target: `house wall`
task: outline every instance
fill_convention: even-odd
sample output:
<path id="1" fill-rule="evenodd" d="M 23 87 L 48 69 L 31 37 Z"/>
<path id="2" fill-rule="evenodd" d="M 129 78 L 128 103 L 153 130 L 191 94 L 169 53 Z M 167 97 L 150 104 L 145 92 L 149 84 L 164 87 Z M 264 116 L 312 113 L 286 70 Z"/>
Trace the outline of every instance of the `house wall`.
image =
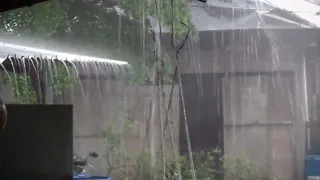
<path id="1" fill-rule="evenodd" d="M 88 170 L 92 173 L 99 175 L 106 175 L 108 167 L 107 160 L 105 157 L 107 151 L 106 146 L 106 138 L 102 137 L 102 132 L 111 126 L 117 131 L 122 127 L 127 111 L 129 120 L 138 122 L 138 126 L 130 132 L 125 135 L 125 147 L 126 155 L 135 158 L 144 147 L 148 151 L 153 151 L 155 155 L 159 151 L 161 143 L 160 114 L 157 106 L 153 120 L 151 111 L 153 93 L 152 95 L 152 86 L 126 86 L 119 81 L 100 79 L 85 79 L 81 78 L 72 92 L 67 92 L 61 96 L 53 96 L 51 91 L 47 88 L 47 104 L 73 104 L 73 137 L 74 135 L 73 148 L 74 152 L 84 158 L 88 153 L 93 151 L 99 153 L 99 158 L 95 159 L 90 159 L 89 163 L 95 167 Z M 179 146 L 179 137 L 179 92 L 177 86 L 174 89 L 171 107 L 168 114 L 170 123 L 167 123 L 167 127 L 164 133 L 165 151 L 169 159 L 174 156 L 172 142 L 169 125 L 170 124 L 172 128 L 172 135 L 177 153 Z M 5 103 L 15 104 L 19 102 L 14 97 L 10 85 L 2 85 L 0 87 L 0 94 Z M 165 104 L 168 105 L 171 89 L 171 85 L 164 85 L 165 97 Z M 122 105 L 124 101 L 127 106 L 125 111 Z M 163 111 L 162 116 L 164 122 L 165 120 L 165 114 Z"/>
<path id="2" fill-rule="evenodd" d="M 234 34 L 226 31 L 227 32 L 209 33 L 211 36 L 204 36 L 200 34 L 200 43 L 192 41 L 188 41 L 185 47 L 180 53 L 180 72 L 187 74 L 210 73 L 224 73 L 227 75 L 231 73 L 268 72 L 292 72 L 294 77 L 294 93 L 291 98 L 296 102 L 292 111 L 293 115 L 290 121 L 294 122 L 293 129 L 294 156 L 293 159 L 296 164 L 292 173 L 296 172 L 297 179 L 303 179 L 305 148 L 305 123 L 309 118 L 310 94 L 309 96 L 307 90 L 306 74 L 307 74 L 303 57 L 307 46 L 312 43 L 315 35 L 314 31 L 291 32 L 285 31 L 280 32 L 272 31 L 265 32 L 249 31 L 238 32 Z M 144 122 L 149 113 L 149 108 L 152 97 L 151 92 L 151 88 L 147 86 L 125 86 L 118 82 L 106 80 L 87 80 L 83 79 L 81 82 L 82 86 L 78 86 L 74 92 L 59 98 L 55 98 L 55 103 L 74 104 L 74 151 L 83 157 L 90 151 L 95 151 L 100 154 L 100 158 L 90 161 L 95 167 L 93 172 L 99 174 L 106 174 L 107 161 L 102 157 L 105 152 L 104 138 L 100 137 L 99 133 L 112 122 L 121 122 L 117 116 L 117 106 L 125 98 L 129 103 L 132 119 L 140 121 L 139 131 L 129 135 L 127 142 L 127 151 L 133 153 L 139 151 L 144 141 L 140 139 L 145 135 L 146 122 Z M 173 121 L 174 129 L 178 129 L 178 115 L 180 110 L 178 89 L 176 89 L 170 116 Z M 5 86 L 1 86 L 1 95 L 6 102 L 14 102 L 10 88 Z M 150 129 L 159 130 L 159 126 L 160 119 L 154 121 L 155 124 Z M 174 132 L 175 144 L 178 144 L 179 130 Z M 159 132 L 157 132 L 153 138 L 157 145 L 159 145 Z M 146 143 L 149 148 L 151 146 L 150 139 Z M 173 55 L 175 53 L 169 48 L 169 54 Z M 169 87 L 166 87 L 166 92 L 170 92 Z M 253 147 L 249 148 L 257 148 L 252 140 Z M 261 116 L 261 112 L 254 116 Z M 249 45 L 251 48 L 242 48 Z M 252 159 L 252 161 L 260 161 L 257 159 Z M 236 147 L 240 151 L 242 147 Z M 276 140 L 273 142 L 282 142 Z M 170 144 L 165 146 L 169 148 Z M 275 113 L 270 111 L 269 114 Z"/>
<path id="3" fill-rule="evenodd" d="M 108 166 L 105 156 L 107 151 L 105 142 L 106 138 L 102 137 L 101 133 L 112 125 L 114 131 L 118 131 L 123 127 L 125 111 L 128 112 L 128 120 L 140 122 L 138 126 L 130 132 L 125 132 L 124 137 L 125 141 L 124 145 L 126 155 L 135 158 L 144 147 L 152 151 L 152 145 L 154 153 L 159 150 L 161 142 L 160 115 L 159 110 L 155 115 L 155 119 L 152 121 L 151 103 L 152 99 L 152 86 L 126 86 L 118 81 L 109 80 L 81 79 L 82 88 L 79 84 L 73 92 L 64 95 L 60 97 L 56 97 L 54 103 L 70 104 L 74 104 L 74 152 L 81 156 L 86 156 L 89 152 L 94 151 L 99 154 L 99 158 L 88 160 L 94 167 L 91 172 L 97 174 L 106 175 Z M 172 106 L 168 113 L 173 131 L 174 143 L 177 149 L 179 147 L 178 140 L 179 129 L 178 122 L 179 113 L 178 92 L 176 87 L 173 93 Z M 164 133 L 165 151 L 169 157 L 173 157 L 173 150 L 171 137 L 169 132 L 170 128 L 166 128 L 166 132 Z M 171 86 L 165 84 L 165 103 L 168 103 L 171 90 Z M 122 108 L 124 102 L 127 106 L 126 110 Z M 165 113 L 162 113 L 163 118 L 165 119 Z"/>
<path id="4" fill-rule="evenodd" d="M 276 121 L 289 121 L 293 122 L 292 127 L 281 129 L 279 124 L 271 131 L 274 135 L 264 141 L 274 143 L 266 150 L 275 153 L 277 148 L 283 151 L 288 150 L 294 155 L 278 154 L 283 157 L 291 155 L 291 159 L 286 162 L 294 162 L 295 166 L 286 168 L 285 167 L 276 167 L 276 161 L 271 160 L 278 155 L 267 156 L 264 160 L 273 162 L 266 162 L 270 169 L 265 169 L 271 177 L 280 176 L 286 179 L 293 177 L 297 179 L 303 179 L 306 142 L 306 130 L 305 122 L 309 119 L 307 90 L 306 81 L 306 70 L 304 60 L 304 54 L 305 50 L 316 38 L 315 32 L 306 30 L 304 31 L 288 30 L 276 31 L 239 30 L 234 32 L 230 31 L 209 33 L 205 36 L 200 34 L 203 38 L 196 42 L 188 41 L 185 47 L 180 53 L 180 59 L 179 64 L 181 73 L 191 74 L 210 73 L 214 76 L 215 73 L 224 73 L 226 78 L 235 73 L 243 73 L 245 78 L 249 81 L 249 75 L 245 74 L 272 72 L 291 72 L 293 75 L 293 87 L 289 88 L 293 93 L 290 99 L 287 98 L 286 102 L 291 100 L 292 104 L 288 103 L 283 107 L 278 108 L 291 109 L 292 115 L 280 116 L 279 112 L 272 110 L 267 110 L 267 106 L 255 114 L 247 114 L 241 119 L 260 119 L 264 112 L 268 118 L 277 117 Z M 232 146 L 234 152 L 252 151 L 261 153 L 256 156 L 250 157 L 252 162 L 261 162 L 261 158 L 265 149 L 264 146 L 259 146 L 257 142 L 262 140 L 252 139 L 247 146 Z M 258 111 L 248 107 L 252 101 L 249 94 L 249 101 L 245 101 L 240 105 L 236 105 L 234 100 L 228 100 L 242 112 L 241 107 L 246 107 L 250 111 Z M 282 86 L 281 81 L 287 79 L 276 76 L 275 81 L 279 86 Z M 229 117 L 233 116 L 240 117 L 235 111 L 229 111 Z M 280 98 L 278 91 L 274 91 L 272 96 Z M 235 91 L 241 91 L 240 86 L 234 86 Z M 250 135 L 240 134 L 237 135 L 248 137 L 255 135 L 249 133 Z M 172 56 L 175 52 L 168 48 Z M 276 138 L 281 136 L 285 136 L 288 138 Z M 285 147 L 282 144 L 292 144 Z M 234 138 L 228 139 L 224 141 L 230 141 Z M 238 97 L 244 98 L 244 94 Z M 224 117 L 225 122 L 228 117 Z M 286 176 L 284 173 L 290 173 Z M 257 89 L 252 86 L 253 90 Z M 224 144 L 232 142 L 224 142 Z M 290 117 L 289 119 L 283 119 Z"/>

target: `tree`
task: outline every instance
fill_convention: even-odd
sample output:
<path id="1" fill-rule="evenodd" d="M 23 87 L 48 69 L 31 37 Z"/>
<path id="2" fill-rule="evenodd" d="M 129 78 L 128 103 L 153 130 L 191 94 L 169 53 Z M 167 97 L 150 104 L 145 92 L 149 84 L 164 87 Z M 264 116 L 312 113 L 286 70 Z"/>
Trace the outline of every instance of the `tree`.
<path id="1" fill-rule="evenodd" d="M 4 33 L 10 35 L 18 35 L 26 37 L 31 37 L 32 41 L 35 39 L 42 39 L 37 44 L 48 44 L 43 41 L 49 41 L 52 46 L 48 48 L 60 51 L 73 46 L 73 51 L 89 55 L 106 57 L 128 61 L 134 68 L 135 77 L 141 82 L 145 82 L 146 79 L 150 80 L 153 70 L 155 62 L 154 49 L 155 43 L 150 32 L 150 24 L 147 17 L 152 17 L 159 21 L 162 26 L 174 31 L 177 36 L 184 35 L 188 30 L 179 22 L 183 22 L 191 26 L 190 15 L 186 0 L 52 0 L 46 2 L 0 14 L 0 30 Z M 168 60 L 165 64 L 167 72 L 170 72 L 170 64 Z M 30 40 L 25 40 L 24 43 L 28 42 Z"/>
<path id="2" fill-rule="evenodd" d="M 152 55 L 153 44 L 149 29 L 150 25 L 147 20 L 147 17 L 154 17 L 164 26 L 170 27 L 173 21 L 175 34 L 183 34 L 185 28 L 181 26 L 180 21 L 190 25 L 190 16 L 186 1 L 182 0 L 173 0 L 173 12 L 171 6 L 171 0 L 75 0 L 53 0 L 38 4 L 31 7 L 27 7 L 3 13 L 0 15 L 1 31 L 7 34 L 41 38 L 43 39 L 61 41 L 65 43 L 69 42 L 71 47 L 74 43 L 79 44 L 86 44 L 82 51 L 89 51 L 103 55 L 107 55 L 113 58 L 119 58 L 128 60 L 132 58 L 132 55 L 137 58 L 144 56 Z"/>
<path id="3" fill-rule="evenodd" d="M 163 87 L 159 84 L 163 83 L 164 67 L 170 63 L 161 50 L 161 39 L 149 30 L 150 25 L 148 21 L 148 17 L 152 17 L 156 19 L 160 26 L 168 28 L 171 32 L 174 39 L 189 33 L 192 26 L 187 0 L 51 0 L 51 1 L 39 4 L 29 8 L 24 8 L 1 14 L 0 19 L 2 26 L 0 28 L 4 33 L 11 34 L 45 38 L 51 40 L 56 40 L 64 42 L 68 42 L 80 44 L 86 44 L 85 48 L 96 52 L 95 49 L 108 50 L 106 55 L 110 56 L 110 52 L 117 59 L 126 59 L 135 69 L 135 74 L 141 73 L 143 81 L 147 78 L 156 86 L 152 87 L 152 116 L 149 123 L 152 124 L 155 120 L 156 111 L 160 111 L 164 94 Z M 154 166 L 155 150 L 151 144 L 151 165 Z M 163 127 L 161 127 L 162 133 L 162 144 L 164 144 L 163 133 Z M 165 170 L 165 161 L 163 157 L 163 166 Z M 150 141 L 154 142 L 152 136 Z M 192 166 L 193 168 L 193 162 L 191 158 Z M 166 173 L 163 173 L 164 178 Z"/>

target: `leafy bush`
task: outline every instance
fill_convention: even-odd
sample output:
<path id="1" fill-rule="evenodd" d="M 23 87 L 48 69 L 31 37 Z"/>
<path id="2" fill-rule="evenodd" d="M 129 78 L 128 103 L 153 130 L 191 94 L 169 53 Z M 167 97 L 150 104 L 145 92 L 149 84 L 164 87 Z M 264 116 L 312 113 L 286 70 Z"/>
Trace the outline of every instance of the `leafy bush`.
<path id="1" fill-rule="evenodd" d="M 47 73 L 48 79 L 48 83 L 51 87 L 55 95 L 60 95 L 65 91 L 73 89 L 75 86 L 77 81 L 77 77 L 73 69 L 62 64 L 57 64 L 51 68 L 51 71 Z"/>
<path id="2" fill-rule="evenodd" d="M 33 86 L 32 85 L 31 77 L 26 75 L 9 73 L 9 74 L 1 79 L 1 83 L 7 85 L 5 84 L 10 83 L 12 90 L 14 98 L 20 102 L 22 104 L 33 104 L 37 103 L 37 97 L 36 92 Z"/>
<path id="3" fill-rule="evenodd" d="M 225 178 L 227 180 L 236 180 L 234 179 L 241 180 L 255 180 L 259 179 L 258 175 L 259 175 L 257 168 L 250 163 L 244 156 L 233 159 L 229 158 L 224 158 L 224 162 Z"/>
<path id="4" fill-rule="evenodd" d="M 255 180 L 259 179 L 258 172 L 256 168 L 244 157 L 239 157 L 235 159 L 223 156 L 221 151 L 217 149 L 207 152 L 202 151 L 193 153 L 195 171 L 197 180 L 215 180 L 219 179 L 232 180 Z M 131 166 L 131 174 L 127 173 L 124 177 L 124 179 L 129 180 L 146 180 L 150 179 L 157 180 L 163 180 L 163 170 L 161 162 L 156 164 L 153 168 L 150 163 L 151 153 L 147 151 L 142 151 L 136 158 L 132 158 L 131 161 L 134 161 L 133 166 Z M 165 166 L 165 180 L 180 180 L 179 176 L 181 176 L 181 180 L 193 180 L 192 175 L 192 170 L 190 165 L 186 157 L 180 157 L 179 162 L 173 161 L 168 161 Z M 161 152 L 157 156 L 159 162 L 161 161 Z"/>
<path id="5" fill-rule="evenodd" d="M 37 104 L 37 93 L 35 88 L 32 84 L 32 80 L 30 76 L 25 74 L 15 73 L 8 73 L 8 75 L 1 77 L 0 83 L 5 85 L 9 84 L 11 86 L 14 98 L 22 104 Z M 55 95 L 60 95 L 65 91 L 73 89 L 76 84 L 77 80 L 77 76 L 72 69 L 63 65 L 58 64 L 50 70 L 47 74 L 48 85 L 51 87 Z"/>
<path id="6" fill-rule="evenodd" d="M 202 151 L 200 152 L 194 152 L 193 155 L 194 164 L 197 180 L 211 180 L 220 179 L 224 176 L 226 180 L 258 180 L 258 171 L 245 157 L 241 157 L 233 159 L 225 156 L 223 154 L 219 149 L 215 149 L 207 152 Z M 166 174 L 167 172 L 167 180 L 178 180 L 179 174 L 183 180 L 192 180 L 192 170 L 186 158 L 182 156 L 179 164 L 174 162 L 169 163 L 166 167 L 167 167 Z M 181 170 L 179 173 L 179 169 Z"/>
<path id="7" fill-rule="evenodd" d="M 106 157 L 108 161 L 108 175 L 113 177 L 117 176 L 119 179 L 132 180 L 193 180 L 192 173 L 195 172 L 197 180 L 215 180 L 219 179 L 232 180 L 258 180 L 258 170 L 244 157 L 233 158 L 224 156 L 222 151 L 219 149 L 214 149 L 207 151 L 193 152 L 194 169 L 192 169 L 187 157 L 182 156 L 177 160 L 168 157 L 164 157 L 160 148 L 156 156 L 156 161 L 155 165 L 151 165 L 151 152 L 147 149 L 142 150 L 137 156 L 125 157 L 122 144 L 126 135 L 138 127 L 138 121 L 131 120 L 127 111 L 128 107 L 124 101 L 119 109 L 117 120 L 123 122 L 123 127 L 121 131 L 116 130 L 115 126 L 110 125 L 102 134 L 106 141 L 107 149 Z M 163 157 L 164 158 L 166 163 L 163 167 Z"/>

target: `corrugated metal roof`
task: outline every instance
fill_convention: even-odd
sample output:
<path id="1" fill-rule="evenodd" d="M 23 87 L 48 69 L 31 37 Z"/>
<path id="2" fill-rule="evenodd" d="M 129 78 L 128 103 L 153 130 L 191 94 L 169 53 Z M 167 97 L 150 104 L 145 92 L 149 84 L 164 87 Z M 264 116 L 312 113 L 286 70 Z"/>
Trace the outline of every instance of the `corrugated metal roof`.
<path id="1" fill-rule="evenodd" d="M 207 0 L 207 5 L 212 6 L 218 7 L 238 9 L 247 9 L 264 10 L 269 10 L 273 8 L 269 3 L 263 1 L 255 0 L 234 0 L 230 1 L 214 0 Z"/>
<path id="2" fill-rule="evenodd" d="M 319 12 L 320 8 L 319 1 L 313 0 L 266 0 L 262 0 L 278 8 L 296 15 L 298 17 L 308 21 L 309 22 L 318 27 L 320 27 L 320 17 L 319 15 L 315 15 Z"/>
<path id="3" fill-rule="evenodd" d="M 71 54 L 63 52 L 60 52 L 37 48 L 24 46 L 19 45 L 0 42 L 0 58 L 2 62 L 8 56 L 14 56 L 23 57 L 21 56 L 28 57 L 35 57 L 54 58 L 61 60 L 65 60 L 79 62 L 96 62 L 112 64 L 123 65 L 128 64 L 127 62 L 123 61 L 113 60 L 109 59 L 92 57 L 88 56 L 84 56 L 75 54 Z"/>
<path id="4" fill-rule="evenodd" d="M 277 5 L 275 2 L 279 2 L 288 1 L 284 4 L 294 4 L 288 0 L 233 0 L 232 3 L 224 2 L 220 0 L 208 0 L 207 4 L 195 1 L 188 4 L 192 15 L 191 19 L 198 31 L 226 30 L 229 29 L 268 29 L 313 28 L 318 27 L 318 24 L 313 21 L 320 18 L 320 16 L 313 16 L 320 8 L 319 9 L 312 6 L 312 15 L 305 18 L 301 15 L 282 8 L 283 4 Z M 154 18 L 150 18 L 153 29 L 157 32 L 159 32 L 159 26 Z M 169 32 L 168 29 L 163 29 L 163 32 Z M 304 1 L 302 0 L 293 0 L 296 1 Z"/>

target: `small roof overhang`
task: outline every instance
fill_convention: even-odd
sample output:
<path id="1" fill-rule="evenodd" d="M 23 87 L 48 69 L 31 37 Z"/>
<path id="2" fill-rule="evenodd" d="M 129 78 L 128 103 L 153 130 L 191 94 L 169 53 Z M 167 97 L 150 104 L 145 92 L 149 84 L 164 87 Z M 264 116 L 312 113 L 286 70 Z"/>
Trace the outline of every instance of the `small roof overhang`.
<path id="1" fill-rule="evenodd" d="M 233 30 L 258 29 L 295 29 L 300 28 L 304 29 L 313 28 L 318 28 L 320 25 L 320 16 L 315 16 L 316 8 L 319 12 L 320 6 L 316 7 L 309 4 L 310 6 L 303 4 L 306 8 L 311 8 L 309 13 L 303 13 L 301 9 L 297 9 L 293 12 L 286 8 L 284 8 L 290 4 L 295 4 L 289 0 L 233 0 L 232 3 L 228 2 L 223 2 L 220 0 L 208 0 L 207 4 L 194 1 L 188 4 L 191 15 L 191 22 L 194 24 L 195 28 L 199 33 L 209 31 Z M 154 17 L 149 17 L 152 28 L 155 32 L 159 32 L 159 26 L 157 21 Z M 170 29 L 162 27 L 162 33 L 168 33 Z M 294 2 L 299 2 L 303 0 L 294 0 Z M 287 3 L 279 3 L 285 1 Z"/>
<path id="2" fill-rule="evenodd" d="M 7 58 L 7 56 L 28 57 L 41 57 L 49 59 L 53 58 L 55 59 L 71 61 L 78 62 L 96 62 L 113 64 L 120 65 L 124 65 L 129 64 L 125 61 L 122 61 L 109 59 L 105 58 L 101 58 L 86 56 L 74 54 L 70 54 L 65 52 L 60 52 L 43 49 L 33 47 L 29 47 L 25 46 L 0 42 L 0 56 L 3 60 Z"/>
<path id="3" fill-rule="evenodd" d="M 125 61 L 116 60 L 104 58 L 93 57 L 74 54 L 70 54 L 65 52 L 52 51 L 50 50 L 13 44 L 8 43 L 0 42 L 0 63 L 2 63 L 2 68 L 4 67 L 9 69 L 13 67 L 12 63 L 19 64 L 19 67 L 23 67 L 20 65 L 23 61 L 24 63 L 33 61 L 35 62 L 51 64 L 53 63 L 60 62 L 65 64 L 75 69 L 78 75 L 84 77 L 103 77 L 114 76 L 119 73 L 123 73 L 127 72 L 130 65 Z"/>
<path id="4" fill-rule="evenodd" d="M 31 6 L 35 4 L 47 1 L 49 0 L 9 0 L 11 1 L 6 1 L 1 4 L 0 8 L 0 12 L 2 12 L 16 9 L 21 8 L 27 6 Z"/>

